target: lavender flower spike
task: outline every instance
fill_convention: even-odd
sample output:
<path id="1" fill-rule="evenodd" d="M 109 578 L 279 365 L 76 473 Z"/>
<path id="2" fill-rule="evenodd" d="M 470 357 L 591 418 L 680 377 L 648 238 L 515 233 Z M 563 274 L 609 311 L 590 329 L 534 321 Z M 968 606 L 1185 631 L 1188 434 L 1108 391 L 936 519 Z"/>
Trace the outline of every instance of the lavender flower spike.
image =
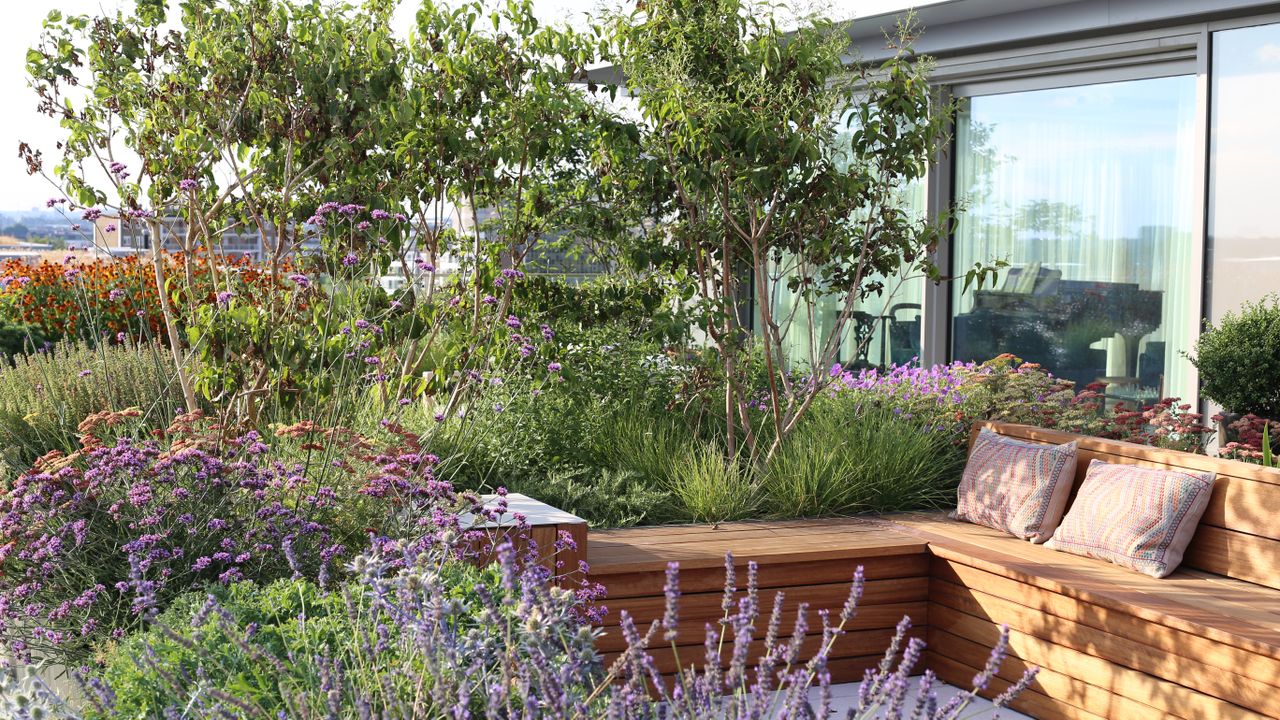
<path id="1" fill-rule="evenodd" d="M 664 632 L 663 640 L 667 642 L 673 642 L 677 636 L 680 593 L 678 579 L 679 563 L 671 562 L 667 564 L 666 575 L 666 581 L 664 586 L 665 608 L 662 624 Z"/>

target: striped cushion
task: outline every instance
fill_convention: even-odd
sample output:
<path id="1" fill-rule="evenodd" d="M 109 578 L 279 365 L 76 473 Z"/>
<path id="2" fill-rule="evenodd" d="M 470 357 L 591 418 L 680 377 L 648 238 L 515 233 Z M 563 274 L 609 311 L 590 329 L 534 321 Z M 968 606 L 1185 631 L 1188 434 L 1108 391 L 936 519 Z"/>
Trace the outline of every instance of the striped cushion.
<path id="1" fill-rule="evenodd" d="M 1130 465 L 1106 463 L 1095 459 L 1090 464 L 1087 475 L 1073 504 L 1047 546 L 1053 549 L 1105 560 L 1157 578 L 1166 576 L 1177 568 L 1208 504 L 1214 483 L 1214 473 L 1149 469 Z"/>
<path id="2" fill-rule="evenodd" d="M 958 519 L 1004 531 L 1023 539 L 1041 544 L 1050 537 L 1065 510 L 1075 470 L 1077 445 L 1074 441 L 1064 445 L 1048 445 L 1012 439 L 983 428 L 974 443 L 958 491 L 957 509 L 953 516 Z"/>

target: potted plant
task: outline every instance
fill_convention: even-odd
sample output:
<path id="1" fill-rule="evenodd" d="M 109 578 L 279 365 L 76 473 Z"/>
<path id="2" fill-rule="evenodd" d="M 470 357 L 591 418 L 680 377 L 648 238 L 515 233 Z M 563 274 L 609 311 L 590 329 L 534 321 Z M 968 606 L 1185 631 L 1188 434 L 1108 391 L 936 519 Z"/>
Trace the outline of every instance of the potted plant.
<path id="1" fill-rule="evenodd" d="M 1204 396 L 1221 406 L 1224 410 L 1220 423 L 1221 437 L 1227 441 L 1236 441 L 1230 426 L 1248 414 L 1267 419 L 1280 419 L 1280 296 L 1272 294 L 1257 302 L 1247 303 L 1236 312 L 1227 312 L 1216 326 L 1209 323 L 1197 343 L 1190 359 L 1200 372 Z"/>

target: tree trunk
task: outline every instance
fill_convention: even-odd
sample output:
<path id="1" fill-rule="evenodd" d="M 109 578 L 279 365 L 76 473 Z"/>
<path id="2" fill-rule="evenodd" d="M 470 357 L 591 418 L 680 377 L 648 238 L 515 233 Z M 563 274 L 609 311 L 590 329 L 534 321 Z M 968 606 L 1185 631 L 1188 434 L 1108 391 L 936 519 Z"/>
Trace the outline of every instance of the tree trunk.
<path id="1" fill-rule="evenodd" d="M 174 360 L 177 377 L 183 394 L 187 413 L 196 410 L 198 405 L 184 362 L 180 336 L 175 315 L 169 301 L 166 285 L 160 221 L 156 218 L 149 218 L 148 222 L 151 232 L 153 245 L 152 255 L 156 285 L 166 329 Z"/>

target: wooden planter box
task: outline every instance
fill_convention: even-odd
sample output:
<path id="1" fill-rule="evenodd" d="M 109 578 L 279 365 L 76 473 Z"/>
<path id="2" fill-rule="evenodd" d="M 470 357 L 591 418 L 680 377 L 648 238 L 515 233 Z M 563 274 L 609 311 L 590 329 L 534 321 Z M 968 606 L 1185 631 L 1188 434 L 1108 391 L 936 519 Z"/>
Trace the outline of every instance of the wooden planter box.
<path id="1" fill-rule="evenodd" d="M 557 579 L 557 584 L 566 587 L 576 586 L 583 578 L 579 564 L 587 559 L 588 527 L 584 519 L 519 493 L 509 493 L 506 497 L 508 511 L 496 521 L 477 522 L 478 518 L 468 514 L 462 516 L 463 528 L 487 531 L 494 540 L 511 535 L 517 553 L 522 555 L 528 552 L 531 543 L 535 546 L 539 564 L 550 570 Z M 577 546 L 557 549 L 556 542 L 563 532 Z M 517 514 L 522 515 L 529 527 L 527 532 L 517 533 Z M 499 499 L 497 495 L 483 495 L 482 499 L 487 507 L 495 505 Z"/>

